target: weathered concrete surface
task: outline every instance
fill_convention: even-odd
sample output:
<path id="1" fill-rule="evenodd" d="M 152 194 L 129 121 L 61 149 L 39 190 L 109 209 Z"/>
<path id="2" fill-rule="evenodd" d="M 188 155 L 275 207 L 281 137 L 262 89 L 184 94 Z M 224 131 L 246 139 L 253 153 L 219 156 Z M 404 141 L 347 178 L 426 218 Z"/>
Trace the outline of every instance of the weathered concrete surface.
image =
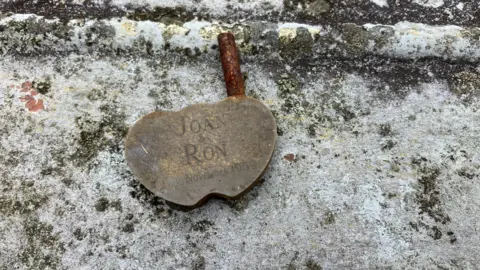
<path id="1" fill-rule="evenodd" d="M 480 2 L 473 0 L 414 0 L 410 1 L 384 0 L 345 0 L 339 1 L 317 0 L 173 0 L 114 0 L 110 1 L 98 0 L 39 0 L 35 1 L 23 0 L 3 0 L 0 4 L 0 10 L 5 13 L 33 13 L 51 18 L 58 18 L 65 20 L 76 18 L 98 18 L 127 17 L 137 20 L 169 21 L 195 17 L 234 22 L 244 20 L 291 21 L 314 24 L 345 23 L 355 22 L 359 24 L 371 23 L 380 24 L 394 24 L 401 21 L 406 21 L 436 25 L 454 24 L 475 25 L 480 24 Z"/>
<path id="2" fill-rule="evenodd" d="M 476 269 L 479 264 L 480 188 L 480 71 L 474 26 L 420 27 L 421 31 L 399 35 L 398 44 L 373 39 L 370 31 L 375 27 L 356 20 L 351 24 L 335 24 L 340 39 L 321 39 L 315 34 L 328 36 L 337 31 L 322 25 L 290 25 L 255 21 L 245 23 L 250 28 L 235 28 L 247 78 L 247 94 L 261 100 L 270 107 L 277 120 L 279 138 L 270 169 L 261 184 L 237 201 L 211 200 L 201 208 L 187 212 L 176 210 L 152 195 L 134 179 L 125 163 L 123 141 L 126 131 L 141 116 L 154 110 L 178 110 L 189 104 L 220 101 L 225 95 L 220 63 L 212 38 L 219 28 L 201 32 L 197 24 L 180 24 L 178 28 L 149 20 L 133 23 L 127 19 L 114 20 L 61 23 L 17 15 L 3 18 L 0 24 L 0 39 L 3 43 L 0 64 L 0 257 L 0 269 L 349 269 L 353 268 L 434 269 Z M 409 43 L 414 34 L 419 36 L 419 50 L 409 52 Z M 404 26 L 419 26 L 414 24 L 392 22 L 393 34 Z M 369 50 L 372 41 L 380 42 L 385 50 Z M 461 58 L 451 53 L 471 45 Z M 446 43 L 445 32 L 458 43 Z M 215 24 L 209 21 L 201 27 Z"/>
<path id="3" fill-rule="evenodd" d="M 0 20 L 0 41 L 4 44 L 1 49 L 2 54 L 28 55 L 68 53 L 88 53 L 106 55 L 159 55 L 167 51 L 182 51 L 187 54 L 211 53 L 216 50 L 216 38 L 219 33 L 227 31 L 234 32 L 243 54 L 260 54 L 279 53 L 282 58 L 300 58 L 305 56 L 322 57 L 358 58 L 369 55 L 386 56 L 401 59 L 415 59 L 436 57 L 451 61 L 462 61 L 475 62 L 480 59 L 480 27 L 432 26 L 423 24 L 404 22 L 393 25 L 376 25 L 372 24 L 360 25 L 352 23 L 341 24 L 334 27 L 327 25 L 310 25 L 294 23 L 265 23 L 256 21 L 231 24 L 216 23 L 195 20 L 184 22 L 179 25 L 171 22 L 167 24 L 148 21 L 135 21 L 127 19 L 93 20 L 72 20 L 67 23 L 31 15 L 13 15 Z"/>

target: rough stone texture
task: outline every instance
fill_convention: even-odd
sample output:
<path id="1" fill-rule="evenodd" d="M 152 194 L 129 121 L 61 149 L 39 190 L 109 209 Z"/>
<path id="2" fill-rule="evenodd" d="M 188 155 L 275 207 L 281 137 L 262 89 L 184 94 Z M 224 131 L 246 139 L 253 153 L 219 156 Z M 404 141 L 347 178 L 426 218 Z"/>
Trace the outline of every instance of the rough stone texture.
<path id="1" fill-rule="evenodd" d="M 459 24 L 478 25 L 480 16 L 480 2 L 473 0 L 414 0 L 410 1 L 384 0 L 345 0 L 339 1 L 317 0 L 173 0 L 67 0 L 63 1 L 53 0 L 39 0 L 35 1 L 23 0 L 3 0 L 0 4 L 0 10 L 5 13 L 33 13 L 51 18 L 59 18 L 63 20 L 74 18 L 109 18 L 126 16 L 133 19 L 140 20 L 146 19 L 155 21 L 176 20 L 187 17 L 214 18 L 224 21 L 233 22 L 246 19 L 251 20 L 292 21 L 311 24 L 348 23 L 354 21 L 359 24 L 369 23 L 392 24 L 402 21 L 408 21 L 434 25 Z"/>
<path id="2" fill-rule="evenodd" d="M 213 199 L 201 208 L 185 212 L 152 195 L 134 179 L 125 163 L 123 152 L 123 139 L 128 128 L 143 115 L 154 110 L 178 110 L 189 104 L 220 101 L 225 95 L 223 77 L 213 37 L 225 28 L 212 26 L 213 22 L 152 21 L 148 10 L 137 25 L 127 18 L 80 22 L 50 21 L 19 15 L 4 17 L 0 24 L 2 55 L 0 62 L 0 247 L 0 269 L 349 269 L 353 268 L 434 269 L 476 269 L 479 264 L 480 158 L 480 68 L 477 30 L 472 25 L 436 27 L 398 22 L 392 17 L 379 27 L 359 19 L 330 25 L 280 24 L 255 20 L 237 25 L 223 25 L 235 31 L 242 51 L 243 69 L 247 78 L 247 94 L 264 102 L 274 113 L 278 126 L 278 142 L 271 165 L 262 182 L 245 196 L 235 201 Z M 5 11 L 19 11 L 27 4 L 9 5 L 0 6 Z M 303 1 L 300 6 L 313 6 L 318 14 L 325 7 Z M 368 1 L 359 10 L 382 8 Z M 410 42 L 423 45 L 419 50 L 409 51 Z M 395 44 L 373 33 L 380 33 L 396 39 Z M 459 3 L 445 0 L 441 10 Z M 296 14 L 291 22 L 302 22 L 303 17 Z M 414 9 L 439 11 L 418 5 Z M 454 52 L 470 49 L 458 58 Z M 464 0 L 465 6 L 474 6 L 476 2 Z M 404 35 L 398 33 L 403 26 L 409 27 Z M 83 6 L 79 1 L 66 2 L 70 5 Z M 189 5 L 189 1 L 170 1 L 174 3 Z M 329 8 L 338 9 L 339 5 L 332 1 Z M 288 10 L 289 6 L 284 3 L 277 8 Z M 85 9 L 96 5 L 83 2 Z M 119 12 L 126 12 L 122 7 L 117 0 Z M 422 42 L 408 39 L 416 35 Z M 40 1 L 48 8 L 50 1 Z"/>
<path id="3" fill-rule="evenodd" d="M 326 25 L 310 25 L 294 23 L 266 24 L 257 21 L 229 24 L 195 20 L 183 22 L 171 22 L 134 21 L 129 19 L 91 20 L 72 20 L 67 23 L 57 20 L 52 20 L 30 15 L 13 15 L 0 20 L 0 41 L 3 45 L 0 51 L 4 54 L 27 55 L 69 53 L 86 53 L 106 55 L 158 55 L 168 51 L 182 51 L 187 54 L 212 53 L 216 48 L 216 38 L 219 33 L 229 31 L 234 33 L 243 53 L 250 54 L 266 54 L 279 51 L 282 57 L 295 58 L 314 54 L 315 57 L 329 57 L 356 58 L 371 55 L 385 56 L 403 59 L 412 59 L 438 57 L 446 60 L 475 62 L 480 59 L 480 27 L 432 26 L 422 24 L 404 22 L 393 25 L 377 25 L 371 24 L 359 25 L 352 23 L 340 24 L 334 27 Z"/>

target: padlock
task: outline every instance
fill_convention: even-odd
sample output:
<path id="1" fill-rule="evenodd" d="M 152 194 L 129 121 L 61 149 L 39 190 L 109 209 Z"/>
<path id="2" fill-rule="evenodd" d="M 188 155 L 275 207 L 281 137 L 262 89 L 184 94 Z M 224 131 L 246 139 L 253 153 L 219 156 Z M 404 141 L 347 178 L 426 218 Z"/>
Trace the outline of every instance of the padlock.
<path id="1" fill-rule="evenodd" d="M 146 115 L 136 122 L 128 132 L 125 142 L 125 154 L 127 163 L 136 178 L 149 190 L 161 198 L 178 205 L 190 207 L 201 206 L 210 196 L 218 196 L 230 199 L 239 197 L 251 188 L 261 177 L 268 167 L 274 150 L 277 134 L 275 120 L 270 110 L 258 100 L 245 96 L 244 82 L 240 68 L 239 57 L 232 33 L 221 33 L 218 38 L 221 60 L 223 68 L 228 97 L 214 104 L 199 104 L 191 105 L 177 112 L 163 111 L 156 111 Z"/>

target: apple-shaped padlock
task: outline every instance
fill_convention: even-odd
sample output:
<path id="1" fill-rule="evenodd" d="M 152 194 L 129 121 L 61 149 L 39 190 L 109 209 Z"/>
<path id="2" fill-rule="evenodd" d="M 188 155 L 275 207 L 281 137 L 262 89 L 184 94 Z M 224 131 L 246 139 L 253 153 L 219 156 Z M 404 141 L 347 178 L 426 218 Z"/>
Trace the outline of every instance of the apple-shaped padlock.
<path id="1" fill-rule="evenodd" d="M 125 143 L 125 154 L 127 163 L 136 178 L 149 190 L 163 199 L 182 206 L 193 207 L 199 206 L 212 196 L 218 196 L 231 199 L 239 197 L 257 182 L 266 170 L 273 154 L 276 138 L 276 125 L 273 115 L 262 102 L 244 95 L 245 87 L 240 68 L 238 52 L 235 43 L 234 36 L 230 33 L 223 33 L 218 36 L 219 46 L 228 97 L 214 104 L 199 104 L 191 105 L 177 112 L 156 111 L 144 116 L 133 125 L 127 135 Z"/>

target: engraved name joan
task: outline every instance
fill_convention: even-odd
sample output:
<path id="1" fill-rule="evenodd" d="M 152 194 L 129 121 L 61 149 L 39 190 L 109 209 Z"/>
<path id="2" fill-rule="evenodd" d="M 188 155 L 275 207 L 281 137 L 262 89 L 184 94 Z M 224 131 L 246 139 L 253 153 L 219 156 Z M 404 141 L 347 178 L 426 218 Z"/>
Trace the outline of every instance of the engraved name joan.
<path id="1" fill-rule="evenodd" d="M 183 136 L 189 133 L 198 133 L 213 130 L 219 129 L 226 126 L 225 115 L 211 115 L 213 116 L 208 116 L 202 119 L 190 119 L 186 117 L 181 117 L 179 125 L 171 125 L 172 132 L 177 136 Z"/>

